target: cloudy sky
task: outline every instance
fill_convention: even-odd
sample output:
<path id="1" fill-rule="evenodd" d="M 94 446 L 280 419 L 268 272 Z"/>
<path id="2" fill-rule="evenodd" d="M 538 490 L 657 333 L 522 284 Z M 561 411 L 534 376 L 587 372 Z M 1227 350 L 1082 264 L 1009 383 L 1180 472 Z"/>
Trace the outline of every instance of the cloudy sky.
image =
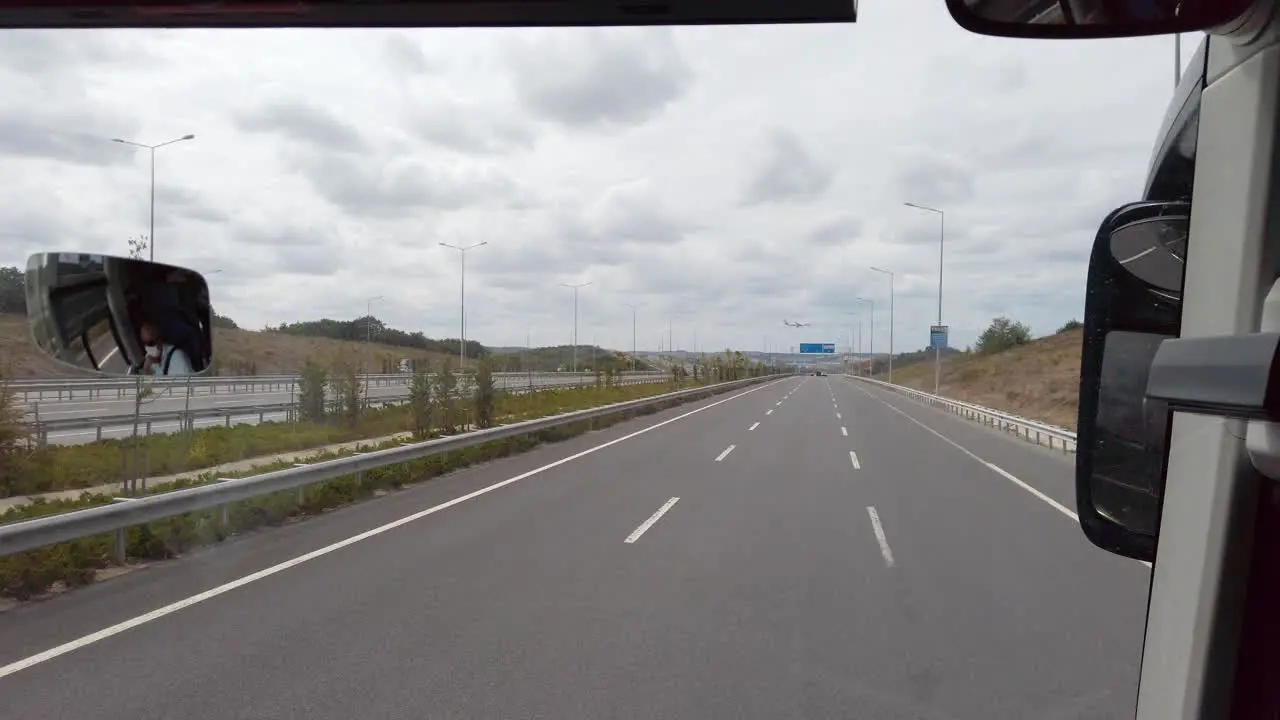
<path id="1" fill-rule="evenodd" d="M 1032 42 L 980 37 L 955 27 L 940 0 L 867 0 L 857 25 L 654 29 L 5 33 L 0 62 L 0 265 L 22 265 L 30 252 L 58 250 L 121 254 L 148 226 L 148 152 L 110 141 L 113 137 L 154 144 L 190 133 L 197 137 L 156 151 L 156 258 L 207 272 L 217 309 L 248 328 L 319 317 L 356 318 L 375 295 L 374 313 L 393 326 L 456 338 L 459 312 L 459 254 L 436 244 L 490 243 L 467 254 L 468 337 L 490 344 L 567 344 L 572 334 L 572 292 L 558 284 L 592 282 L 580 291 L 579 341 L 629 349 L 635 304 L 640 347 L 658 349 L 672 326 L 675 347 L 704 349 L 786 347 L 802 341 L 846 342 L 861 311 L 864 349 L 870 339 L 868 298 L 874 301 L 876 350 L 889 347 L 889 281 L 870 265 L 896 272 L 896 351 L 922 348 L 937 312 L 939 215 L 903 206 L 908 201 L 945 210 L 944 317 L 956 346 L 968 345 L 995 315 L 1009 315 L 1044 335 L 1082 312 L 1088 250 L 1098 223 L 1111 207 L 1139 198 L 1153 142 L 1173 86 L 1171 38 L 1093 42 Z M 783 328 L 783 318 L 813 322 L 804 332 Z M 1185 38 L 1184 60 L 1197 40 Z"/>

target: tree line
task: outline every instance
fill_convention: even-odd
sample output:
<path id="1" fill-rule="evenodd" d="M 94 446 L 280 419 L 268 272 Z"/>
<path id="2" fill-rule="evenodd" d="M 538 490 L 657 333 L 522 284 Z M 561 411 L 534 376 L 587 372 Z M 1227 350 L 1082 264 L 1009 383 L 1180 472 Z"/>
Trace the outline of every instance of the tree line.
<path id="1" fill-rule="evenodd" d="M 431 339 L 419 331 L 409 332 L 390 327 L 374 316 L 364 316 L 349 321 L 337 320 L 327 318 L 311 321 L 303 321 L 266 327 L 264 331 L 288 335 L 329 338 L 359 342 L 369 340 L 382 344 L 453 355 L 459 354 L 459 339 Z M 470 358 L 481 358 L 489 354 L 488 349 L 478 342 L 469 339 L 466 343 L 466 355 Z"/>

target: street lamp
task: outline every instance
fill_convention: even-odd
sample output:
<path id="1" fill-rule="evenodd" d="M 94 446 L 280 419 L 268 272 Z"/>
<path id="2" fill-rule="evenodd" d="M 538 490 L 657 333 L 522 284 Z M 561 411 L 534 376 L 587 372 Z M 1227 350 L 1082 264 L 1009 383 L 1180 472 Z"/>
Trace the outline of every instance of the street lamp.
<path id="1" fill-rule="evenodd" d="M 367 299 L 366 325 L 366 342 L 371 345 L 373 316 L 372 315 L 372 303 L 376 300 L 383 300 L 384 296 L 380 295 L 371 297 Z M 369 366 L 366 362 L 361 362 L 365 369 L 365 378 L 364 385 L 366 404 L 368 403 L 369 395 Z"/>
<path id="2" fill-rule="evenodd" d="M 856 301 L 870 305 L 869 334 L 869 354 L 871 358 L 870 369 L 870 374 L 874 374 L 874 321 L 875 305 L 874 300 L 857 296 Z"/>
<path id="3" fill-rule="evenodd" d="M 631 309 L 633 317 L 633 340 L 632 363 L 633 372 L 637 369 L 636 362 L 637 343 L 636 338 L 636 317 L 637 305 L 623 302 L 623 305 L 628 307 Z"/>
<path id="4" fill-rule="evenodd" d="M 464 371 L 465 361 L 466 318 L 465 311 L 465 263 L 466 251 L 489 244 L 486 240 L 465 247 L 439 242 L 440 246 L 459 251 L 461 260 L 460 305 L 460 359 L 459 372 Z"/>
<path id="5" fill-rule="evenodd" d="M 574 301 L 573 305 L 574 309 L 573 316 L 573 334 L 572 363 L 571 372 L 577 373 L 576 358 L 576 352 L 578 345 L 578 289 L 591 285 L 592 281 L 583 282 L 583 283 L 573 284 L 559 283 L 560 286 L 572 289 Z"/>
<path id="6" fill-rule="evenodd" d="M 855 375 L 860 375 L 861 363 L 861 326 L 860 313 L 851 311 L 847 311 L 842 314 L 852 317 L 850 328 L 850 337 L 851 355 L 855 355 L 852 349 L 854 346 L 854 326 L 856 323 L 857 329 L 857 350 L 856 354 L 858 362 L 854 364 Z"/>
<path id="7" fill-rule="evenodd" d="M 943 269 L 943 251 L 945 239 L 945 215 L 944 211 L 930 207 L 907 202 L 903 205 L 917 209 L 935 213 L 940 217 L 939 264 L 938 297 L 938 317 L 937 322 L 938 326 L 942 326 L 942 309 Z M 941 346 L 935 346 L 935 396 L 939 391 L 940 382 L 941 354 Z"/>
<path id="8" fill-rule="evenodd" d="M 894 329 L 895 325 L 894 312 L 894 272 L 876 267 L 869 267 L 870 270 L 887 275 L 890 282 L 890 325 L 888 375 L 888 382 L 892 383 L 893 358 L 894 354 Z"/>
<path id="9" fill-rule="evenodd" d="M 150 226 L 148 240 L 149 260 L 154 262 L 155 191 L 155 149 L 176 143 L 194 139 L 194 135 L 190 134 L 158 144 L 150 145 L 113 137 L 113 142 L 129 145 L 150 150 L 150 178 L 151 182 L 150 195 Z"/>

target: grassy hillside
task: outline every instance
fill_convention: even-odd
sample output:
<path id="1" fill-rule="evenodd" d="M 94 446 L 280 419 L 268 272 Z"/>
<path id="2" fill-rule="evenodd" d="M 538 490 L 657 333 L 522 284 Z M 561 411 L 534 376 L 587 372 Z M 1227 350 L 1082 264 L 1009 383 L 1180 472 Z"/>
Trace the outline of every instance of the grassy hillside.
<path id="1" fill-rule="evenodd" d="M 943 358 L 939 394 L 1073 430 L 1076 428 L 1082 330 L 1075 329 L 1039 339 L 998 354 L 984 356 L 968 353 Z M 934 365 L 931 359 L 904 366 L 895 365 L 893 378 L 895 383 L 929 392 L 934 389 Z M 877 379 L 888 379 L 883 373 Z"/>
<path id="2" fill-rule="evenodd" d="M 386 362 L 394 363 L 402 358 L 428 358 L 433 365 L 439 363 L 444 356 L 438 353 L 388 345 L 215 327 L 214 332 L 215 363 L 221 374 L 272 374 L 298 372 L 308 357 L 324 363 L 342 355 L 366 363 L 372 372 L 381 372 Z M 48 359 L 36 349 L 29 337 L 25 316 L 0 313 L 0 357 L 16 378 L 58 377 L 75 376 L 75 372 Z"/>

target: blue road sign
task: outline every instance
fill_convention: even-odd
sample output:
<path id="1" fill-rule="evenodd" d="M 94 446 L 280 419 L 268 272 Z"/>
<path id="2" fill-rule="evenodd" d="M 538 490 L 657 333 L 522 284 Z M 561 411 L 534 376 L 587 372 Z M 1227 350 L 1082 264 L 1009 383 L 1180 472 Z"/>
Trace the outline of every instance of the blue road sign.
<path id="1" fill-rule="evenodd" d="M 799 352 L 802 354 L 835 354 L 835 343 L 801 343 Z"/>
<path id="2" fill-rule="evenodd" d="M 949 330 L 948 326 L 942 325 L 933 325 L 930 329 L 930 347 L 933 349 L 946 349 L 948 346 L 948 336 Z"/>

